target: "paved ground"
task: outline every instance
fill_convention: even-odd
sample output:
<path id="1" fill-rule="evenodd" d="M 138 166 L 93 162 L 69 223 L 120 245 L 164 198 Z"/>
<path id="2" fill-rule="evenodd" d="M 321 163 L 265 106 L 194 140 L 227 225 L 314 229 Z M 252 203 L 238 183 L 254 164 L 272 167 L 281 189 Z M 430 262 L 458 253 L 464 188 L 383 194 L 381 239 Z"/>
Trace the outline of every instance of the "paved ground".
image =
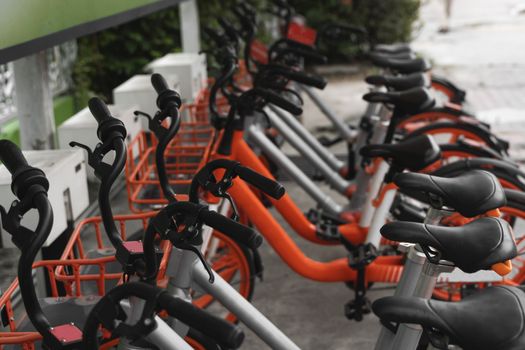
<path id="1" fill-rule="evenodd" d="M 263 282 L 257 284 L 253 301 L 254 305 L 266 315 L 303 349 L 357 349 L 372 349 L 379 330 L 379 322 L 375 316 L 369 315 L 361 322 L 350 321 L 344 317 L 344 305 L 353 298 L 353 292 L 342 283 L 322 283 L 308 280 L 299 276 L 284 264 L 277 254 L 266 244 L 260 249 L 265 267 L 265 278 Z M 281 219 L 280 221 L 306 256 L 319 261 L 327 261 L 346 256 L 345 250 L 340 247 L 320 247 L 306 241 L 293 232 Z M 298 186 L 289 182 L 284 182 L 288 192 L 300 206 L 304 210 L 311 208 L 311 201 Z M 247 338 L 244 346 L 248 349 L 268 349 L 252 332 L 247 332 Z M 370 298 L 374 300 L 392 291 L 375 290 L 369 293 Z M 343 199 L 334 193 L 335 198 Z"/>
<path id="2" fill-rule="evenodd" d="M 436 72 L 447 76 L 468 92 L 469 108 L 496 125 L 495 129 L 501 135 L 512 139 L 515 144 L 522 139 L 525 126 L 525 27 L 525 15 L 515 14 L 523 0 L 455 0 L 454 4 L 451 31 L 445 35 L 436 33 L 441 24 L 442 4 L 440 0 L 426 1 L 421 12 L 422 26 L 416 34 L 414 48 L 433 61 Z M 283 266 L 278 256 L 271 250 L 262 249 L 268 280 L 258 284 L 253 303 L 305 349 L 373 349 L 378 329 L 378 321 L 372 315 L 361 323 L 345 320 L 341 308 L 352 296 L 350 291 L 342 284 L 323 284 L 307 281 Z M 327 88 L 319 93 L 334 111 L 348 120 L 355 120 L 366 107 L 361 98 L 367 87 L 361 80 L 363 72 L 355 75 L 331 80 Z M 310 256 L 323 261 L 343 254 L 343 250 L 319 248 L 303 242 L 291 233 L 298 245 Z M 306 100 L 304 122 L 314 133 L 327 124 L 327 120 L 317 111 L 312 103 Z M 295 200 L 307 209 L 309 198 L 292 183 L 286 182 L 287 189 Z M 251 349 L 267 349 L 249 333 L 245 344 Z M 373 291 L 369 296 L 376 298 L 390 291 Z M 290 147 L 284 147 L 289 154 L 297 154 Z M 344 152 L 344 148 L 335 148 L 335 152 Z"/>

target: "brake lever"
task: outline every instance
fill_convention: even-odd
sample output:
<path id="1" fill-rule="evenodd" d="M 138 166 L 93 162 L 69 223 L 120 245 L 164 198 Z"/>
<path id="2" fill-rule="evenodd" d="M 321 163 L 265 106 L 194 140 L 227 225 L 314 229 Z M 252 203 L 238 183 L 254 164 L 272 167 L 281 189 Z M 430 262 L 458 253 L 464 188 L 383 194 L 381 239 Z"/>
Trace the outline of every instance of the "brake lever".
<path id="1" fill-rule="evenodd" d="M 148 119 L 148 121 L 151 121 L 153 118 L 150 114 L 137 110 L 133 112 L 135 116 L 139 116 L 144 117 Z"/>
<path id="2" fill-rule="evenodd" d="M 69 142 L 70 147 L 78 147 L 83 149 L 87 151 L 88 155 L 88 163 L 94 170 L 95 174 L 97 178 L 101 179 L 111 172 L 112 166 L 108 164 L 103 162 L 103 158 L 108 152 L 112 150 L 111 144 L 109 142 L 105 143 L 98 143 L 93 150 L 88 146 L 84 144 L 74 141 Z"/>
<path id="3" fill-rule="evenodd" d="M 202 264 L 207 272 L 209 276 L 209 280 L 208 278 L 209 283 L 214 283 L 215 279 L 213 272 L 207 261 L 205 259 L 200 250 L 196 247 L 190 244 L 185 243 L 181 243 L 174 246 L 180 249 L 191 251 L 196 254 Z"/>
<path id="4" fill-rule="evenodd" d="M 272 124 L 270 118 L 267 113 L 264 109 L 265 108 L 261 108 L 257 110 L 264 118 L 265 122 L 267 127 L 270 128 L 272 127 Z"/>
<path id="5" fill-rule="evenodd" d="M 177 214 L 171 217 L 163 216 L 157 216 L 153 224 L 163 239 L 166 239 L 170 241 L 174 247 L 195 253 L 209 275 L 209 282 L 213 283 L 215 279 L 213 271 L 197 246 L 198 245 L 202 244 L 202 236 L 200 236 L 202 225 L 198 218 L 200 213 L 185 214 L 182 219 L 184 227 L 181 231 L 178 230 L 180 226 L 177 222 Z M 206 206 L 202 206 L 204 209 Z"/>

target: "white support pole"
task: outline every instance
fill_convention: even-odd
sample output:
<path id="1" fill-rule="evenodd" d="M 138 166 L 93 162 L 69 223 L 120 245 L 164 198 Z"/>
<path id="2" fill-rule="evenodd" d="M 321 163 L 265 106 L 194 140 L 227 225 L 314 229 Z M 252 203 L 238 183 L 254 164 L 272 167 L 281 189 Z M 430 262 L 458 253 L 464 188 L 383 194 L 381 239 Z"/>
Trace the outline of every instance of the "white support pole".
<path id="1" fill-rule="evenodd" d="M 181 35 L 183 52 L 194 53 L 200 52 L 200 25 L 198 8 L 197 4 L 197 0 L 190 0 L 179 3 L 179 12 L 181 27 Z"/>
<path id="2" fill-rule="evenodd" d="M 22 149 L 31 150 L 52 149 L 55 145 L 55 125 L 53 107 L 53 100 L 48 69 L 47 55 L 45 51 L 40 52 L 23 58 L 13 62 L 16 94 L 17 115 L 18 115 L 20 126 L 20 137 Z"/>

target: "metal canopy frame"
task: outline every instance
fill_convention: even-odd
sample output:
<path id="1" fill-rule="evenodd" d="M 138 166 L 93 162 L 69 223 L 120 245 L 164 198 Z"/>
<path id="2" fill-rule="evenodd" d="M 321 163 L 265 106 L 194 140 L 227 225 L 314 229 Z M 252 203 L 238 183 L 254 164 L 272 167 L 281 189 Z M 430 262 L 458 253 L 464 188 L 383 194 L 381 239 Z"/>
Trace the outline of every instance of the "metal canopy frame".
<path id="1" fill-rule="evenodd" d="M 187 0 L 161 0 L 151 4 L 138 7 L 130 10 L 78 25 L 59 31 L 16 45 L 5 48 L 0 50 L 0 64 L 12 61 L 38 52 L 70 40 L 125 23 L 169 7 L 174 6 Z"/>

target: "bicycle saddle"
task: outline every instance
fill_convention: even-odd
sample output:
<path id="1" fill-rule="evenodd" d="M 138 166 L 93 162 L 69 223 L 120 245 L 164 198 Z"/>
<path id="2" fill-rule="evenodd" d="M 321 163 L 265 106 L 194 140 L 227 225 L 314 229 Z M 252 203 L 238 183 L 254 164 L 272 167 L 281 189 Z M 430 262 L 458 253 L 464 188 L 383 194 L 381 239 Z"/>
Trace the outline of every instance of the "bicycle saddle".
<path id="1" fill-rule="evenodd" d="M 407 60 L 414 60 L 414 59 L 418 58 L 415 53 L 409 51 L 405 52 L 389 53 L 378 51 L 373 51 L 369 53 L 369 56 L 371 60 L 382 60 L 386 59 Z"/>
<path id="2" fill-rule="evenodd" d="M 371 158 L 380 157 L 391 162 L 391 164 L 399 169 L 407 169 L 411 171 L 418 171 L 437 161 L 441 155 L 440 148 L 431 136 L 427 135 L 421 135 L 416 137 L 405 140 L 395 144 L 373 144 L 367 145 L 361 148 L 360 153 L 362 156 Z"/>
<path id="3" fill-rule="evenodd" d="M 442 205 L 452 208 L 465 217 L 472 217 L 486 213 L 488 211 L 504 206 L 506 203 L 505 193 L 496 177 L 492 174 L 483 170 L 473 170 L 455 177 L 448 178 L 435 176 L 426 174 L 406 173 L 396 175 L 393 182 L 399 187 L 402 192 L 428 203 L 429 195 L 431 200 L 437 199 L 440 200 Z M 427 197 L 422 200 L 422 196 Z"/>
<path id="4" fill-rule="evenodd" d="M 384 321 L 399 323 L 419 324 L 426 329 L 434 328 L 450 337 L 452 343 L 459 345 L 463 350 L 518 350 L 525 349 L 525 292 L 516 287 L 502 286 L 490 287 L 469 296 L 458 302 L 449 302 L 409 297 L 387 297 L 380 299 L 373 303 L 372 310 L 378 317 Z"/>
<path id="5" fill-rule="evenodd" d="M 379 44 L 374 46 L 373 51 L 378 52 L 389 53 L 396 54 L 394 53 L 406 52 L 410 52 L 412 51 L 409 45 L 410 44 L 402 43 L 397 43 L 393 44 Z"/>
<path id="6" fill-rule="evenodd" d="M 378 92 L 370 92 L 364 95 L 363 99 L 368 102 L 391 104 L 404 115 L 413 115 L 428 109 L 434 106 L 435 100 L 428 89 L 421 87 L 416 87 L 402 91 Z"/>
<path id="7" fill-rule="evenodd" d="M 413 73 L 411 74 L 402 76 L 382 75 L 373 75 L 365 77 L 365 81 L 369 84 L 377 86 L 384 86 L 388 88 L 393 90 L 400 91 L 406 90 L 417 87 L 430 87 L 430 81 L 425 73 Z"/>
<path id="8" fill-rule="evenodd" d="M 521 191 L 517 190 L 508 189 L 504 189 L 506 199 L 510 202 L 513 202 L 525 207 L 525 193 Z"/>
<path id="9" fill-rule="evenodd" d="M 504 262 L 513 258 L 518 254 L 511 227 L 505 220 L 493 217 L 483 217 L 462 226 L 441 226 L 410 222 L 392 222 L 383 226 L 380 231 L 385 238 L 393 241 L 415 243 L 425 247 L 431 247 L 437 250 L 440 258 L 452 262 L 455 266 L 468 273 L 472 273 L 481 270 L 490 270 L 493 265 Z"/>
<path id="10" fill-rule="evenodd" d="M 371 55 L 370 58 L 372 63 L 377 66 L 383 68 L 392 70 L 397 72 L 401 74 L 408 74 L 416 72 L 425 72 L 431 69 L 430 63 L 426 60 L 422 58 L 398 58 L 390 57 L 387 55 Z"/>

